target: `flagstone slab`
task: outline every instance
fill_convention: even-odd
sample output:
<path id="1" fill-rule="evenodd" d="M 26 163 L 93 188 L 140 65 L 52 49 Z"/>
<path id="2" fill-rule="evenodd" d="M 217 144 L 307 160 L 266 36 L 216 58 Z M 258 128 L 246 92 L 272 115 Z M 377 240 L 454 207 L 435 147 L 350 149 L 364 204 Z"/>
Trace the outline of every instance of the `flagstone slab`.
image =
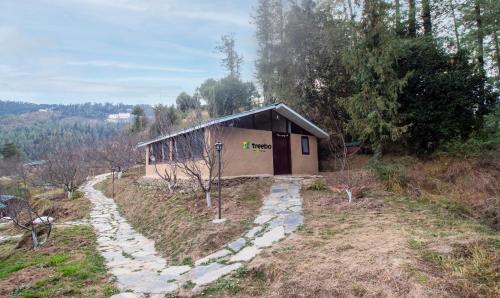
<path id="1" fill-rule="evenodd" d="M 233 263 L 235 264 L 228 265 L 224 265 L 215 269 L 209 271 L 204 274 L 193 279 L 193 283 L 196 284 L 196 287 L 202 286 L 210 283 L 215 281 L 221 277 L 228 274 L 233 271 L 236 270 L 242 266 L 242 263 Z"/>
<path id="2" fill-rule="evenodd" d="M 244 237 L 249 238 L 254 238 L 256 234 L 260 232 L 262 229 L 262 227 L 261 226 L 258 226 L 254 227 L 244 235 L 246 236 Z"/>
<path id="3" fill-rule="evenodd" d="M 285 231 L 283 226 L 279 226 L 274 228 L 268 232 L 265 233 L 260 237 L 255 238 L 254 243 L 255 246 L 259 248 L 271 246 L 273 243 L 278 241 L 284 238 L 285 236 Z"/>
<path id="4" fill-rule="evenodd" d="M 255 224 L 260 225 L 265 223 L 272 219 L 275 216 L 268 214 L 270 215 L 259 215 L 254 221 Z"/>
<path id="5" fill-rule="evenodd" d="M 228 245 L 228 249 L 229 247 L 233 252 L 237 252 L 241 250 L 246 244 L 246 239 L 242 238 L 240 238 L 232 242 Z"/>
<path id="6" fill-rule="evenodd" d="M 195 263 L 196 266 L 209 262 L 211 260 L 215 260 L 226 256 L 232 253 L 231 252 L 231 251 L 227 249 L 223 249 L 216 252 L 198 260 Z"/>
<path id="7" fill-rule="evenodd" d="M 250 246 L 244 248 L 238 253 L 232 257 L 231 256 L 230 262 L 247 262 L 254 258 L 260 251 L 256 246 Z"/>

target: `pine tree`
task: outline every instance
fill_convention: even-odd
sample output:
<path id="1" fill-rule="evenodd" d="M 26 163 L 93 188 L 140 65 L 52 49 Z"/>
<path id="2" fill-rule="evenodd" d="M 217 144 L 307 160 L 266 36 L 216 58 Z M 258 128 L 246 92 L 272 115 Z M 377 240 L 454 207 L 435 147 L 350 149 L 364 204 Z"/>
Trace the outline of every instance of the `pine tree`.
<path id="1" fill-rule="evenodd" d="M 350 117 L 348 128 L 353 135 L 373 143 L 377 158 L 382 156 L 384 145 L 391 141 L 395 142 L 400 139 L 409 127 L 401 123 L 398 112 L 399 106 L 398 97 L 407 82 L 408 74 L 399 77 L 396 68 L 396 58 L 398 57 L 400 48 L 397 39 L 385 28 L 388 28 L 386 20 L 387 14 L 387 7 L 385 2 L 381 0 L 367 0 L 364 7 L 361 26 L 362 38 L 352 52 L 347 54 L 345 60 L 357 89 L 354 94 L 342 102 Z"/>
<path id="2" fill-rule="evenodd" d="M 0 151 L 1 156 L 2 154 L 3 159 L 16 159 L 20 158 L 20 151 L 16 144 L 11 142 L 8 142 L 3 145 Z"/>
<path id="3" fill-rule="evenodd" d="M 132 132 L 141 132 L 145 130 L 147 125 L 147 118 L 145 114 L 144 110 L 141 106 L 137 105 L 138 106 L 135 106 L 132 112 L 133 117 L 134 117 L 131 129 Z"/>

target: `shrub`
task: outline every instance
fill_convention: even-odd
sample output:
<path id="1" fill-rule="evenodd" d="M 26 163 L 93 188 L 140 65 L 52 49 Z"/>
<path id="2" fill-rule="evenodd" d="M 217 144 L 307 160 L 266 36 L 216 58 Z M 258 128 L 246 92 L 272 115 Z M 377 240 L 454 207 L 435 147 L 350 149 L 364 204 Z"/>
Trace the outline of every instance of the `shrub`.
<path id="1" fill-rule="evenodd" d="M 375 159 L 371 159 L 367 166 L 369 170 L 380 180 L 385 183 L 387 189 L 392 191 L 404 189 L 409 183 L 410 179 L 406 172 L 405 166 L 399 163 L 385 163 Z"/>
<path id="2" fill-rule="evenodd" d="M 73 192 L 72 191 L 71 199 L 75 200 L 83 197 L 84 195 L 84 193 L 78 190 L 77 190 Z"/>
<path id="3" fill-rule="evenodd" d="M 440 153 L 446 153 L 450 155 L 459 157 L 470 156 L 480 156 L 483 152 L 493 150 L 500 148 L 500 138 L 482 138 L 474 136 L 465 141 L 459 140 L 453 140 L 443 145 Z"/>
<path id="4" fill-rule="evenodd" d="M 323 183 L 319 181 L 315 181 L 314 183 L 310 184 L 307 188 L 307 190 L 324 191 L 328 190 L 328 187 Z"/>

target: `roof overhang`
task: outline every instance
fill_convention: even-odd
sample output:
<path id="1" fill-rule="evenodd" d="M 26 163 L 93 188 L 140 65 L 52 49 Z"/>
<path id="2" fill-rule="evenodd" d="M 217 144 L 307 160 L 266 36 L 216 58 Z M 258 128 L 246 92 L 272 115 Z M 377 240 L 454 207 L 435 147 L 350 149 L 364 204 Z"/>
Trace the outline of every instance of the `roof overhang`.
<path id="1" fill-rule="evenodd" d="M 328 133 L 323 130 L 299 114 L 283 103 L 278 103 L 272 105 L 243 112 L 232 115 L 214 119 L 202 124 L 170 134 L 162 136 L 146 142 L 140 143 L 136 146 L 141 147 L 180 135 L 184 134 L 228 121 L 258 113 L 269 110 L 274 110 L 280 114 L 318 138 L 323 139 L 329 137 Z"/>

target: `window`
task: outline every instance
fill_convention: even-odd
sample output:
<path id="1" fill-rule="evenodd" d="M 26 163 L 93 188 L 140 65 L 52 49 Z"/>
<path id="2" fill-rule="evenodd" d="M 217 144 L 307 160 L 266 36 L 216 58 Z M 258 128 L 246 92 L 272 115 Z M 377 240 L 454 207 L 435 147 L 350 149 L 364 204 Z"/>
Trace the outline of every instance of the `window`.
<path id="1" fill-rule="evenodd" d="M 302 136 L 301 139 L 302 154 L 305 155 L 309 155 L 310 153 L 309 142 L 309 138 L 306 136 Z"/>

